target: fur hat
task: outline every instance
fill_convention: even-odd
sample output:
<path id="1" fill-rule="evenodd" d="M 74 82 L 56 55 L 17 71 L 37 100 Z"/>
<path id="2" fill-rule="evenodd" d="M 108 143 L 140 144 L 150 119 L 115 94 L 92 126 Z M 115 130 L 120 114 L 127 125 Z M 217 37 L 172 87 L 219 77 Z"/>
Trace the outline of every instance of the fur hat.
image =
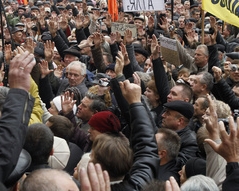
<path id="1" fill-rule="evenodd" d="M 109 111 L 102 111 L 93 115 L 90 119 L 88 123 L 88 124 L 96 130 L 102 133 L 107 133 L 105 132 L 114 133 L 118 133 L 121 129 L 121 125 L 119 120 L 116 115 Z"/>

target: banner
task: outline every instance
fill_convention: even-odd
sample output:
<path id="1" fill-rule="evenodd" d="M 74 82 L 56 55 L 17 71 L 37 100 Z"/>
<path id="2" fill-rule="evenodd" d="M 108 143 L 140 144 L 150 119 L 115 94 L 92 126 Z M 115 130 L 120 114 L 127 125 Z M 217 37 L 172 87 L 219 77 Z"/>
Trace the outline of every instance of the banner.
<path id="1" fill-rule="evenodd" d="M 233 25 L 239 27 L 239 0 L 202 0 L 202 9 L 214 15 L 225 22 Z"/>
<path id="2" fill-rule="evenodd" d="M 156 11 L 165 10 L 164 0 L 123 0 L 123 4 L 124 12 L 147 11 Z"/>
<path id="3" fill-rule="evenodd" d="M 137 37 L 137 30 L 135 25 L 133 24 L 129 24 L 121 23 L 113 22 L 111 27 L 111 31 L 115 33 L 116 32 L 118 32 L 122 35 L 120 36 L 124 36 L 125 31 L 128 29 L 132 32 L 132 37 L 135 38 Z"/>

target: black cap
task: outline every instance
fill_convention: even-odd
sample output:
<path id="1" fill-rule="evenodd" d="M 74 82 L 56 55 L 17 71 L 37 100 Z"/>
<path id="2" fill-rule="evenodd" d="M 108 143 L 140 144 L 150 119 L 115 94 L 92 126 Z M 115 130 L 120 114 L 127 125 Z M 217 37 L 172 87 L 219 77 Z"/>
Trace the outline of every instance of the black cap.
<path id="1" fill-rule="evenodd" d="M 200 175 L 206 175 L 206 161 L 204 159 L 200 158 L 192 158 L 188 160 L 185 165 L 185 169 L 186 177 L 189 178 L 192 176 L 198 175 L 202 174 Z"/>
<path id="2" fill-rule="evenodd" d="M 169 102 L 164 104 L 164 108 L 165 107 L 168 109 L 179 112 L 181 114 L 188 119 L 192 118 L 192 117 L 194 113 L 194 109 L 193 105 L 187 102 L 178 100 L 176 101 Z"/>
<path id="3" fill-rule="evenodd" d="M 115 67 L 115 63 L 112 63 L 107 66 L 106 65 L 105 73 L 107 70 L 111 70 L 114 71 Z"/>
<path id="4" fill-rule="evenodd" d="M 45 57 L 44 52 L 45 51 L 41 48 L 37 46 L 34 48 L 34 54 L 36 54 L 43 58 Z"/>
<path id="5" fill-rule="evenodd" d="M 40 11 L 38 7 L 37 6 L 33 6 L 32 5 L 31 10 L 36 10 Z"/>
<path id="6" fill-rule="evenodd" d="M 45 32 L 43 32 L 41 38 L 43 41 L 50 40 L 52 40 L 52 37 L 49 31 Z"/>
<path id="7" fill-rule="evenodd" d="M 134 51 L 137 53 L 141 54 L 145 57 L 148 58 L 149 55 L 147 51 L 141 46 L 137 44 L 133 44 L 134 46 Z"/>
<path id="8" fill-rule="evenodd" d="M 216 44 L 216 45 L 218 49 L 218 51 L 221 51 L 222 53 L 225 52 L 225 46 L 221 44 Z"/>
<path id="9" fill-rule="evenodd" d="M 81 0 L 75 0 L 75 3 L 83 3 L 83 1 Z"/>
<path id="10" fill-rule="evenodd" d="M 22 10 L 26 11 L 26 8 L 23 6 L 19 6 L 18 9 L 22 9 Z"/>
<path id="11" fill-rule="evenodd" d="M 43 5 L 43 2 L 39 1 L 37 1 L 36 6 L 40 6 Z"/>
<path id="12" fill-rule="evenodd" d="M 200 6 L 199 5 L 198 3 L 193 3 L 195 4 L 190 5 L 190 9 Z"/>
<path id="13" fill-rule="evenodd" d="M 58 6 L 57 8 L 60 10 L 64 10 L 66 8 L 63 6 Z"/>
<path id="14" fill-rule="evenodd" d="M 12 35 L 13 34 L 20 31 L 22 32 L 24 30 L 17 28 L 19 27 L 13 27 L 11 30 Z"/>
<path id="15" fill-rule="evenodd" d="M 80 58 L 81 56 L 79 48 L 77 46 L 73 46 L 63 51 L 63 53 L 64 55 L 69 54 L 77 57 Z"/>
<path id="16" fill-rule="evenodd" d="M 231 53 L 226 53 L 226 56 L 234 60 L 235 59 L 239 59 L 239 52 L 229 52 Z"/>

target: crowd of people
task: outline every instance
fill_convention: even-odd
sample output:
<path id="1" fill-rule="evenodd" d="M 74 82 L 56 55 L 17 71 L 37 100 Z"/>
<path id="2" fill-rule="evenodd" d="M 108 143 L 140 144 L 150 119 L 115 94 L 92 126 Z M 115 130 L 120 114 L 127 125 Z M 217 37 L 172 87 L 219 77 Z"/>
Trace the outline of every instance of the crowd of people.
<path id="1" fill-rule="evenodd" d="M 165 0 L 165 11 L 124 12 L 122 0 L 117 0 L 118 12 L 118 20 L 113 20 L 108 7 L 109 0 L 77 0 L 23 1 L 7 0 L 2 2 L 1 29 L 0 70 L 0 190 L 39 191 L 67 190 L 78 191 L 153 191 L 199 191 L 203 190 L 214 191 L 233 191 L 239 189 L 238 179 L 239 175 L 239 109 L 239 41 L 237 28 L 202 10 L 200 0 Z M 168 62 L 168 55 L 163 55 L 160 43 L 162 37 L 175 40 L 178 58 Z M 112 26 L 116 22 L 120 24 L 131 24 L 136 30 L 136 35 L 129 27 L 122 31 L 115 31 Z"/>

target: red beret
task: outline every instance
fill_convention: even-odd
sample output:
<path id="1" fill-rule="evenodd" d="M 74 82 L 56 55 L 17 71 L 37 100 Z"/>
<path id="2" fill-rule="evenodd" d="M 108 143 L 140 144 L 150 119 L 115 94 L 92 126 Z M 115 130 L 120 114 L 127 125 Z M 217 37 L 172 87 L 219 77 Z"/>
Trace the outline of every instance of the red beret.
<path id="1" fill-rule="evenodd" d="M 102 112 L 98 112 L 91 117 L 88 123 L 88 124 L 96 130 L 102 133 L 108 133 L 106 132 L 113 133 L 118 133 L 120 131 L 121 127 L 120 122 L 116 115 L 109 111 L 100 111 Z"/>

